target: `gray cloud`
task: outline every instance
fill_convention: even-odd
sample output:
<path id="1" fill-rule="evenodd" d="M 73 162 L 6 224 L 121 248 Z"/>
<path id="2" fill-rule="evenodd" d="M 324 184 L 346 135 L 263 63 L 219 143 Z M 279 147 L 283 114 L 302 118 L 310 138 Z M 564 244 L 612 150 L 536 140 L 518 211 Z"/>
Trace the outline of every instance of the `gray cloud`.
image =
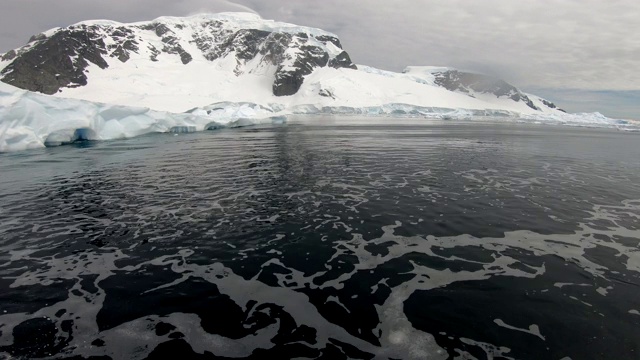
<path id="1" fill-rule="evenodd" d="M 113 0 L 108 2 L 80 0 L 1 0 L 0 5 L 0 52 L 22 45 L 31 35 L 56 26 L 64 26 L 78 21 L 95 18 L 106 18 L 125 22 L 151 19 L 163 15 L 179 16 L 204 11 L 255 11 L 265 18 L 322 28 L 339 35 L 345 47 L 356 62 L 396 71 L 408 65 L 443 65 L 495 74 L 524 88 L 542 88 L 627 91 L 640 89 L 640 21 L 640 4 L 635 0 L 540 0 L 532 1 L 492 0 L 371 0 L 367 1 L 343 0 L 327 0 L 320 2 L 281 0 L 238 0 L 234 3 L 220 0 L 138 1 Z"/>

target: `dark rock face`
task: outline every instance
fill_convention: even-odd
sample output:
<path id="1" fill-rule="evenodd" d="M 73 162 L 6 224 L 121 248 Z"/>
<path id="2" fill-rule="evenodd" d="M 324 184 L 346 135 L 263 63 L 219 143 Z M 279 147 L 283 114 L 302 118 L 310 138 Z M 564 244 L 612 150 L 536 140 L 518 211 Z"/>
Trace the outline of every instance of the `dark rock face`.
<path id="1" fill-rule="evenodd" d="M 29 39 L 29 41 L 27 42 L 31 43 L 35 41 L 37 41 L 45 39 L 47 37 L 42 33 L 34 35 Z"/>
<path id="2" fill-rule="evenodd" d="M 162 42 L 166 44 L 162 47 L 162 52 L 179 55 L 183 64 L 187 64 L 192 61 L 192 56 L 184 50 L 184 49 L 180 44 L 178 38 L 171 36 L 167 36 L 162 38 Z"/>
<path id="3" fill-rule="evenodd" d="M 129 60 L 131 52 L 139 52 L 138 42 L 135 38 L 133 32 L 125 27 L 119 27 L 113 32 L 112 37 L 116 40 L 116 44 L 112 44 L 107 47 L 107 50 L 111 52 L 110 56 L 118 58 L 121 62 L 125 62 Z"/>
<path id="4" fill-rule="evenodd" d="M 435 83 L 440 86 L 452 91 L 464 93 L 472 97 L 474 93 L 490 93 L 500 97 L 507 97 L 517 102 L 522 101 L 529 107 L 535 110 L 540 110 L 532 101 L 528 96 L 524 94 L 518 89 L 512 85 L 500 79 L 485 75 L 463 72 L 456 70 L 450 70 L 442 72 L 434 73 L 435 77 Z M 543 103 L 550 108 L 557 108 L 553 103 L 544 100 Z"/>
<path id="5" fill-rule="evenodd" d="M 140 27 L 143 29 L 155 31 L 156 36 L 160 37 L 163 44 L 162 52 L 170 54 L 174 54 L 179 56 L 183 64 L 187 64 L 193 60 L 192 56 L 184 50 L 174 32 L 165 25 L 160 23 Z M 152 61 L 157 61 L 157 56 L 160 52 L 154 46 L 150 45 L 150 49 L 153 54 L 151 58 Z"/>
<path id="6" fill-rule="evenodd" d="M 235 70 L 236 76 L 241 74 L 243 64 L 259 56 L 261 57 L 261 62 L 277 66 L 274 82 L 272 88 L 274 96 L 286 96 L 296 94 L 305 79 L 315 68 L 330 66 L 334 68 L 347 68 L 356 69 L 346 51 L 342 51 L 336 56 L 332 57 L 320 44 L 326 46 L 330 43 L 341 49 L 339 39 L 326 35 L 314 36 L 302 32 L 294 34 L 279 32 L 271 32 L 253 29 L 243 29 L 236 32 L 231 32 L 221 29 L 220 22 L 212 22 L 206 25 L 213 38 L 225 39 L 218 45 L 206 37 L 194 37 L 194 41 L 207 59 L 212 61 L 227 56 L 234 51 L 238 65 Z M 297 49 L 293 55 L 287 54 L 287 50 L 292 48 Z"/>
<path id="7" fill-rule="evenodd" d="M 562 109 L 558 108 L 557 107 L 554 103 L 548 101 L 543 99 L 542 101 L 544 105 L 545 105 L 550 108 L 559 110 L 566 113 L 566 111 Z"/>
<path id="8" fill-rule="evenodd" d="M 258 54 L 260 46 L 271 33 L 266 31 L 251 29 L 242 29 L 234 33 L 232 33 L 219 45 L 209 49 L 208 43 L 200 50 L 207 51 L 206 58 L 212 61 L 226 56 L 230 53 L 235 51 L 236 57 L 240 60 L 251 60 Z"/>
<path id="9" fill-rule="evenodd" d="M 321 96 L 325 97 L 329 97 L 335 99 L 334 95 L 329 90 L 325 89 L 320 89 L 318 93 Z"/>
<path id="10" fill-rule="evenodd" d="M 3 75 L 2 81 L 20 88 L 54 95 L 62 87 L 74 87 L 87 85 L 87 78 L 84 71 L 90 62 L 103 69 L 108 66 L 103 57 L 106 53 L 105 43 L 102 38 L 93 38 L 87 30 L 76 29 L 61 31 L 44 40 L 36 40 L 35 44 L 23 53 L 18 55 L 0 74 Z"/>
<path id="11" fill-rule="evenodd" d="M 328 65 L 331 67 L 336 68 L 346 68 L 357 69 L 356 65 L 351 61 L 350 57 L 346 51 L 343 51 L 340 53 L 334 58 L 330 60 Z"/>
<path id="12" fill-rule="evenodd" d="M 75 87 L 87 85 L 86 68 L 92 63 L 105 70 L 108 66 L 104 56 L 114 57 L 123 62 L 129 61 L 131 52 L 137 52 L 139 48 L 132 30 L 125 27 L 109 28 L 109 36 L 114 42 L 107 46 L 101 33 L 102 27 L 95 25 L 78 25 L 61 30 L 48 37 L 42 34 L 32 37 L 29 47 L 23 48 L 16 54 L 11 54 L 14 59 L 0 74 L 3 82 L 28 90 L 40 92 L 47 94 L 54 94 L 63 87 Z"/>
<path id="13" fill-rule="evenodd" d="M 325 67 L 329 60 L 329 55 L 319 47 L 315 46 L 304 45 L 299 48 L 304 51 L 297 54 L 293 61 L 293 66 L 280 65 L 276 73 L 276 78 L 273 87 L 273 93 L 277 96 L 285 96 L 295 94 L 299 89 L 302 84 L 304 77 L 312 72 L 315 67 Z"/>
<path id="14" fill-rule="evenodd" d="M 261 46 L 260 50 L 260 54 L 265 62 L 272 64 L 278 64 L 282 63 L 285 59 L 285 52 L 291 44 L 293 36 L 291 34 L 279 33 L 270 33 L 264 40 L 263 46 Z"/>
<path id="15" fill-rule="evenodd" d="M 325 44 L 329 42 L 333 44 L 337 47 L 341 49 L 342 49 L 342 46 L 339 39 L 338 38 L 326 35 L 321 35 L 316 37 L 317 40 Z"/>
<path id="16" fill-rule="evenodd" d="M 330 57 L 328 53 L 322 48 L 314 45 L 303 45 L 298 47 L 302 52 L 297 53 L 293 61 L 293 66 L 280 65 L 276 73 L 276 78 L 273 85 L 273 93 L 277 96 L 284 96 L 296 94 L 303 82 L 305 76 L 310 74 L 316 68 L 329 66 L 335 68 L 344 68 L 357 69 L 356 65 L 352 63 L 350 57 L 344 50 L 335 57 Z M 330 42 L 339 47 L 340 43 L 336 38 L 325 36 L 319 36 L 314 39 L 321 42 L 325 45 Z M 305 38 L 299 34 L 293 40 L 303 41 Z"/>
<path id="17" fill-rule="evenodd" d="M 17 54 L 16 54 L 15 50 L 10 50 L 10 51 L 6 53 L 1 57 L 2 61 L 7 61 L 11 60 L 15 58 Z"/>
<path id="18" fill-rule="evenodd" d="M 257 58 L 259 64 L 273 65 L 276 69 L 272 92 L 278 96 L 292 95 L 298 91 L 306 76 L 318 67 L 356 68 L 345 50 L 336 54 L 335 48 L 342 49 L 338 38 L 327 35 L 315 35 L 303 32 L 296 33 L 274 32 L 255 29 L 236 29 L 219 20 L 206 20 L 196 24 L 167 24 L 160 22 L 152 22 L 141 25 L 75 25 L 60 30 L 48 37 L 43 34 L 32 36 L 29 44 L 17 51 L 10 51 L 2 56 L 3 61 L 12 61 L 0 74 L 2 81 L 20 88 L 52 95 L 65 87 L 77 87 L 86 85 L 91 80 L 87 76 L 87 67 L 92 63 L 103 69 L 108 67 L 107 58 L 114 58 L 124 63 L 130 60 L 132 54 L 148 53 L 151 61 L 161 61 L 160 55 L 165 54 L 178 56 L 183 64 L 188 65 L 194 56 L 185 50 L 185 42 L 194 43 L 206 59 L 212 61 L 234 54 L 237 65 L 234 72 L 237 76 L 252 70 L 245 67 L 247 63 Z M 189 39 L 182 38 L 176 32 L 190 26 L 194 29 Z M 140 32 L 149 32 L 161 41 L 157 42 L 144 40 Z"/>

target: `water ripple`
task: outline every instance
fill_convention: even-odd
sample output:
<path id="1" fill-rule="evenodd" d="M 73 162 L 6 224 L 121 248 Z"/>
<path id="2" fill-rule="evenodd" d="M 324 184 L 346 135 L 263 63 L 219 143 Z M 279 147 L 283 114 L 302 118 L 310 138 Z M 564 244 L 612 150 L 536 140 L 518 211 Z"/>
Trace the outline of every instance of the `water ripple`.
<path id="1" fill-rule="evenodd" d="M 72 356 L 146 359 L 180 356 L 251 358 L 523 358 L 629 358 L 640 351 L 640 316 L 640 190 L 640 150 L 630 145 L 636 136 L 604 130 L 448 123 L 414 123 L 407 119 L 368 125 L 346 120 L 339 125 L 321 118 L 303 123 L 174 136 L 160 135 L 94 144 L 90 147 L 62 147 L 0 156 L 0 354 L 20 358 Z"/>

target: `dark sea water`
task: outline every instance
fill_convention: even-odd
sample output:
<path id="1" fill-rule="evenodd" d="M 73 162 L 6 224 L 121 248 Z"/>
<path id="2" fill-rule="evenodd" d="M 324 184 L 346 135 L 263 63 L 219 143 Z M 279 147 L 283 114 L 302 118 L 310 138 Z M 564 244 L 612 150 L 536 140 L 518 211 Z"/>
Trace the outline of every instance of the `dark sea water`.
<path id="1" fill-rule="evenodd" d="M 128 140 L 83 144 L 0 155 L 0 358 L 225 359 L 640 359 L 640 135 L 612 130 L 507 124 L 390 119 L 316 118 L 276 126 L 235 129 L 178 135 L 160 134 Z"/>

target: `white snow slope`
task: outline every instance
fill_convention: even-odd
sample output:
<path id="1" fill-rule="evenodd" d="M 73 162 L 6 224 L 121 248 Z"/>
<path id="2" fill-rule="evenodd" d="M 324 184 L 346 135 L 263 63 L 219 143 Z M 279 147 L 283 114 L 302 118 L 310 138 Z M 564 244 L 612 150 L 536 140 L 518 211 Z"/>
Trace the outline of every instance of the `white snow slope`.
<path id="1" fill-rule="evenodd" d="M 258 57 L 239 64 L 234 51 L 214 61 L 208 60 L 190 39 L 202 36 L 203 22 L 218 20 L 224 22 L 229 30 L 250 29 L 335 36 L 321 30 L 264 20 L 253 14 L 239 13 L 203 14 L 184 18 L 162 17 L 150 22 L 131 24 L 140 45 L 128 61 L 123 62 L 113 57 L 104 57 L 109 66 L 104 70 L 92 64 L 87 69 L 88 85 L 64 89 L 52 96 L 28 92 L 0 83 L 0 152 L 31 148 L 70 142 L 77 138 L 104 139 L 124 138 L 155 132 L 204 130 L 213 124 L 228 125 L 276 121 L 271 117 L 280 115 L 326 113 L 374 115 L 387 114 L 443 118 L 467 118 L 475 116 L 507 116 L 535 121 L 589 125 L 624 126 L 625 122 L 607 118 L 599 114 L 566 114 L 543 104 L 541 98 L 526 94 L 540 110 L 533 110 L 523 102 L 487 94 L 472 96 L 450 91 L 435 84 L 432 73 L 442 68 L 424 67 L 409 67 L 401 74 L 359 65 L 358 69 L 321 67 L 309 74 L 296 94 L 289 96 L 274 96 L 272 90 L 275 68 Z M 163 53 L 157 56 L 157 61 L 151 61 L 147 45 L 162 47 L 162 40 L 150 30 L 144 30 L 140 24 L 164 24 L 174 32 L 182 47 L 194 57 L 187 65 L 182 63 L 179 56 Z M 110 41 L 107 35 L 114 28 L 126 25 L 110 21 L 88 21 L 81 24 L 98 25 L 105 30 L 105 43 Z M 342 50 L 329 44 L 323 48 L 333 54 Z M 0 71 L 11 62 L 0 61 Z M 50 36 L 60 29 L 52 29 L 43 35 Z"/>

